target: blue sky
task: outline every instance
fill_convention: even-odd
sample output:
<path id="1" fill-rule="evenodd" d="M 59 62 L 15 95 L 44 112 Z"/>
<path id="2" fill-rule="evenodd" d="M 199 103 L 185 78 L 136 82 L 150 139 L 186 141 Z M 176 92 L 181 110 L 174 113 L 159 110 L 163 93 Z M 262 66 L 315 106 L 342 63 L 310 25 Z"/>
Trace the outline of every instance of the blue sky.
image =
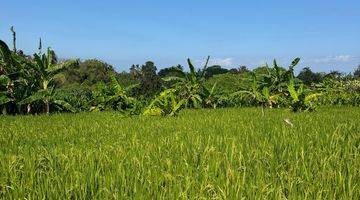
<path id="1" fill-rule="evenodd" d="M 17 46 L 29 54 L 36 51 L 39 36 L 43 39 L 43 46 L 51 46 L 61 58 L 98 58 L 111 64 L 118 70 L 127 70 L 131 64 L 141 64 L 148 60 L 152 60 L 161 68 L 177 64 L 185 64 L 186 58 L 190 57 L 199 65 L 208 54 L 212 56 L 212 64 L 221 64 L 227 68 L 243 65 L 253 68 L 276 58 L 285 66 L 295 57 L 302 57 L 301 67 L 309 66 L 316 71 L 340 70 L 350 73 L 360 62 L 360 0 L 304 0 L 298 1 L 280 0 L 247 1 L 233 0 L 222 1 L 208 0 L 184 0 L 180 1 L 162 0 L 105 0 L 101 1 L 69 0 L 48 1 L 42 0 L 2 0 L 0 16 L 0 38 L 10 44 L 11 39 L 10 26 L 14 25 L 18 35 Z"/>

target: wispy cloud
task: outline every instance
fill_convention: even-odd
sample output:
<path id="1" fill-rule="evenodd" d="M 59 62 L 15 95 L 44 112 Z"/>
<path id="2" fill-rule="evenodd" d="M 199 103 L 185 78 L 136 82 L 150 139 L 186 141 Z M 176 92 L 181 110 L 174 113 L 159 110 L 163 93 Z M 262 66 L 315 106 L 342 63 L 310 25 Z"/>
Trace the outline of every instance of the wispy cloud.
<path id="1" fill-rule="evenodd" d="M 318 63 L 324 63 L 341 62 L 350 62 L 356 60 L 357 58 L 356 56 L 348 55 L 339 55 L 335 56 L 330 56 L 319 58 L 310 59 L 309 61 L 311 62 Z"/>
<path id="2" fill-rule="evenodd" d="M 231 67 L 234 63 L 234 58 L 210 58 L 209 63 L 208 65 L 210 66 L 215 65 L 219 65 L 223 67 Z M 205 60 L 196 60 L 196 63 L 203 65 L 205 64 Z"/>

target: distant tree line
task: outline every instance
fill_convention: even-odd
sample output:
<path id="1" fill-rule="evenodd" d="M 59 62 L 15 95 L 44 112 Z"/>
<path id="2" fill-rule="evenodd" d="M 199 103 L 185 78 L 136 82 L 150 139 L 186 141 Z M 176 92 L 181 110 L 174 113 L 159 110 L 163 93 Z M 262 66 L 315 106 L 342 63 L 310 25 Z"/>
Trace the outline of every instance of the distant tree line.
<path id="1" fill-rule="evenodd" d="M 294 69 L 301 59 L 295 58 L 288 68 L 280 67 L 275 59 L 272 66 L 266 65 L 251 69 L 245 66 L 228 69 L 218 65 L 208 66 L 210 57 L 207 58 L 205 66 L 197 69 L 192 63 L 190 59 L 187 60 L 187 71 L 182 65 L 176 65 L 158 70 L 154 62 L 149 61 L 141 65 L 137 64 L 132 65 L 128 71 L 117 72 L 112 65 L 96 59 L 83 60 L 76 59 L 60 60 L 53 50 L 49 48 L 44 52 L 40 38 L 38 52 L 31 55 L 25 55 L 16 45 L 16 32 L 12 26 L 13 45 L 11 51 L 6 43 L 0 40 L 0 108 L 3 114 L 27 114 L 58 112 L 117 110 L 134 114 L 145 113 L 152 115 L 176 114 L 181 108 L 208 108 L 236 106 L 285 107 L 290 107 L 296 110 L 313 110 L 315 104 L 312 99 L 316 99 L 317 104 L 360 105 L 360 65 L 351 74 L 345 74 L 338 71 L 324 72 L 314 72 L 308 67 L 303 68 L 298 75 L 294 75 Z"/>

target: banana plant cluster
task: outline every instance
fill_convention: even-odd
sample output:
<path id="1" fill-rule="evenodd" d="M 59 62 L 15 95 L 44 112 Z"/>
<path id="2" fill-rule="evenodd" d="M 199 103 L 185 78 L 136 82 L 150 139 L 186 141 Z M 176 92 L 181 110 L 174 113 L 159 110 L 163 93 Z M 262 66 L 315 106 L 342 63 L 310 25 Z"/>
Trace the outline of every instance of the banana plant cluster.
<path id="1" fill-rule="evenodd" d="M 305 86 L 298 80 L 294 78 L 294 67 L 299 63 L 300 59 L 296 58 L 291 63 L 287 70 L 278 66 L 278 65 L 275 59 L 271 68 L 266 65 L 267 73 L 265 74 L 256 75 L 254 72 L 250 72 L 250 87 L 231 94 L 229 99 L 240 98 L 244 101 L 250 102 L 250 105 L 256 105 L 263 108 L 268 107 L 268 108 L 281 107 L 290 107 L 294 112 L 301 111 L 311 111 L 315 110 L 317 98 L 322 94 L 309 89 L 305 89 Z"/>
<path id="2" fill-rule="evenodd" d="M 93 100 L 90 102 L 91 106 L 90 111 L 102 111 L 106 110 L 127 111 L 131 113 L 129 114 L 134 114 L 138 113 L 141 106 L 139 105 L 140 103 L 134 98 L 130 96 L 130 92 L 135 88 L 139 87 L 139 84 L 135 84 L 125 88 L 122 87 L 116 78 L 115 75 L 111 75 L 109 84 L 99 83 L 97 87 L 93 93 Z"/>
<path id="3" fill-rule="evenodd" d="M 146 108 L 143 113 L 143 115 L 148 116 L 173 116 L 177 115 L 180 110 L 186 106 L 186 99 L 180 99 L 175 89 L 166 89 L 149 104 Z"/>
<path id="4" fill-rule="evenodd" d="M 294 112 L 303 111 L 314 111 L 316 108 L 316 102 L 318 99 L 318 97 L 322 95 L 320 92 L 313 92 L 313 91 L 309 89 L 305 89 L 303 84 L 300 84 L 296 90 L 295 86 L 294 81 L 290 81 L 287 87 L 291 98 L 290 103 L 290 107 Z"/>
<path id="5" fill-rule="evenodd" d="M 215 106 L 214 101 L 214 90 L 216 83 L 211 90 L 205 87 L 206 75 L 206 71 L 210 57 L 208 57 L 203 68 L 197 71 L 196 70 L 190 59 L 187 59 L 189 69 L 189 73 L 179 70 L 178 74 L 183 74 L 179 77 L 168 77 L 164 79 L 167 82 L 171 82 L 173 83 L 171 88 L 177 91 L 179 98 L 184 100 L 184 108 L 199 108 Z"/>
<path id="6" fill-rule="evenodd" d="M 210 57 L 208 57 L 203 68 L 200 70 L 196 70 L 190 59 L 186 59 L 189 67 L 189 72 L 185 72 L 180 69 L 175 69 L 180 76 L 174 77 L 168 77 L 163 79 L 171 88 L 166 89 L 157 96 L 143 112 L 144 115 L 160 115 L 164 116 L 166 115 L 173 116 L 177 114 L 181 109 L 186 108 L 202 108 L 211 107 L 215 108 L 217 104 L 216 103 L 217 98 L 214 94 L 216 83 L 212 86 L 211 90 L 205 87 L 206 75 L 206 71 L 207 67 Z"/>
<path id="7" fill-rule="evenodd" d="M 360 80 L 345 80 L 347 81 L 337 80 L 327 79 L 321 83 L 313 86 L 314 89 L 322 92 L 323 95 L 319 98 L 319 103 L 322 105 L 345 105 L 360 106 Z"/>
<path id="8" fill-rule="evenodd" d="M 252 102 L 249 104 L 253 105 L 257 105 L 263 107 L 268 107 L 273 108 L 273 106 L 277 104 L 280 96 L 280 93 L 270 93 L 270 91 L 269 87 L 264 85 L 263 83 L 259 82 L 255 74 L 251 72 L 251 85 L 249 89 L 242 90 L 234 93 L 229 96 L 232 98 L 242 97 L 247 100 L 245 101 Z"/>
<path id="9" fill-rule="evenodd" d="M 46 54 L 35 53 L 32 57 L 27 57 L 10 50 L 6 44 L 6 43 L 0 40 L 0 81 L 1 85 L 0 96 L 0 105 L 4 114 L 8 112 L 15 113 L 24 113 L 24 106 L 27 114 L 31 112 L 32 105 L 42 102 L 43 104 L 43 112 L 50 113 L 50 106 L 56 106 L 69 111 L 75 112 L 75 109 L 69 104 L 61 99 L 57 99 L 54 95 L 55 87 L 54 80 L 63 70 L 77 64 L 79 60 L 72 60 L 60 63 L 57 62 L 55 52 L 49 48 Z"/>

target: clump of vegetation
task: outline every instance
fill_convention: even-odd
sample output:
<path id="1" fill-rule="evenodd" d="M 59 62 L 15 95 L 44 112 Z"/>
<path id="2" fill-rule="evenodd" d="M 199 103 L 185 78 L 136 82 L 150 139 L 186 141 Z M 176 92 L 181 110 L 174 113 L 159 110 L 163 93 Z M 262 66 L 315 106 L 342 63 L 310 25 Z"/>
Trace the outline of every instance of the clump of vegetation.
<path id="1" fill-rule="evenodd" d="M 314 93 L 310 90 L 308 89 L 304 89 L 304 85 L 300 85 L 296 91 L 294 83 L 292 80 L 288 85 L 288 89 L 291 99 L 290 105 L 291 109 L 295 112 L 302 111 L 313 111 L 317 108 L 315 102 L 317 99 L 321 94 L 322 93 Z"/>
<path id="2" fill-rule="evenodd" d="M 90 111 L 102 111 L 107 110 L 124 111 L 128 111 L 131 113 L 137 113 L 137 104 L 138 106 L 137 100 L 128 94 L 135 88 L 140 86 L 138 84 L 129 86 L 125 88 L 122 87 L 114 75 L 111 75 L 110 81 L 108 85 L 103 83 L 99 83 L 97 87 L 93 92 L 93 99 L 90 103 L 91 106 Z"/>
<path id="3" fill-rule="evenodd" d="M 159 94 L 160 95 L 155 98 L 145 110 L 142 115 L 151 116 L 165 116 L 169 115 L 170 116 L 176 116 L 182 107 L 186 106 L 186 100 L 184 99 L 180 99 L 178 94 L 176 94 L 176 90 L 174 89 L 168 89 Z"/>

